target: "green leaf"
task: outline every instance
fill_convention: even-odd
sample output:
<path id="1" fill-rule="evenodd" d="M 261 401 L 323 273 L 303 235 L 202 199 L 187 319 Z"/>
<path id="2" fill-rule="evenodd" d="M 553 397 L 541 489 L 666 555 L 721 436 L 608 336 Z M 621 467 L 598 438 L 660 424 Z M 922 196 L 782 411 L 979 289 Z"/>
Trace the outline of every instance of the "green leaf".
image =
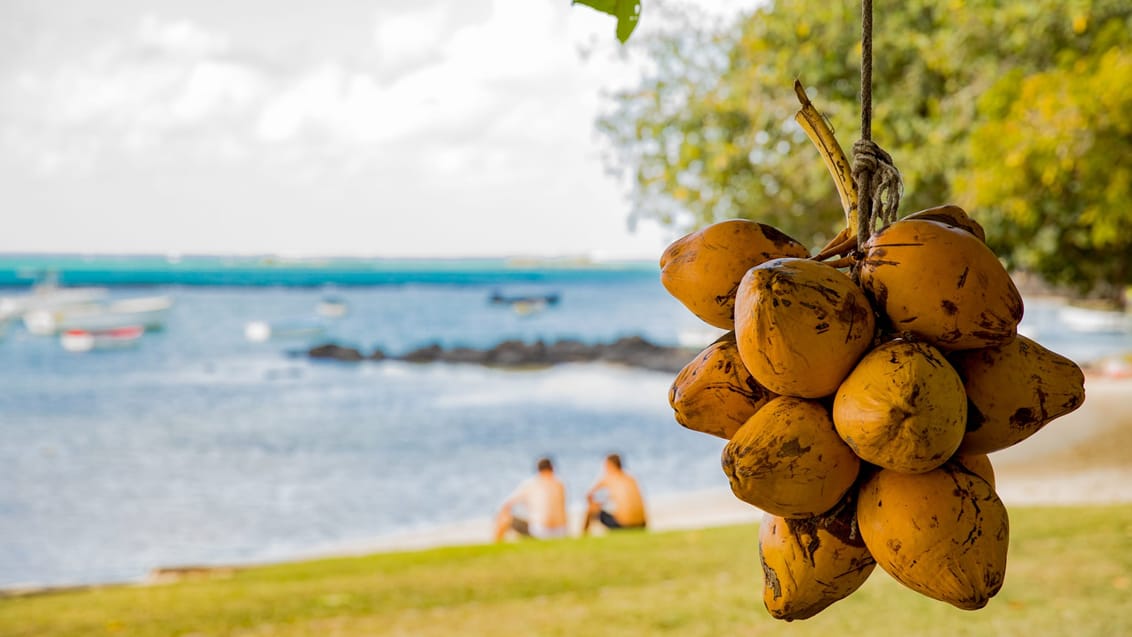
<path id="1" fill-rule="evenodd" d="M 640 0 L 573 0 L 571 4 L 581 4 L 607 14 L 615 16 L 618 20 L 616 34 L 620 42 L 626 42 L 634 30 L 639 20 L 641 9 Z"/>
<path id="2" fill-rule="evenodd" d="M 622 43 L 626 42 L 636 27 L 640 17 L 641 5 L 639 0 L 616 0 L 618 23 L 616 33 L 618 38 Z"/>

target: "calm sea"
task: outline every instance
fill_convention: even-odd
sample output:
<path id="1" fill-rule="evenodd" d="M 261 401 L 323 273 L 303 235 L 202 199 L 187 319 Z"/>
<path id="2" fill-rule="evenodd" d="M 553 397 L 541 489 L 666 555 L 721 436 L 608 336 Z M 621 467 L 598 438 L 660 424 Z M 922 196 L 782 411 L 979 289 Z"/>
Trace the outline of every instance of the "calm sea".
<path id="1" fill-rule="evenodd" d="M 711 336 L 661 290 L 652 264 L 605 267 L 530 266 L 493 262 L 401 262 L 326 264 L 196 263 L 197 270 L 153 259 L 100 262 L 63 262 L 8 265 L 7 276 L 37 274 L 52 268 L 68 284 L 162 283 L 151 287 L 115 287 L 112 296 L 168 294 L 176 301 L 163 332 L 147 334 L 134 350 L 80 354 L 66 353 L 55 339 L 33 336 L 13 325 L 0 349 L 0 586 L 81 583 L 136 579 L 158 565 L 280 559 L 317 549 L 491 514 L 540 454 L 553 454 L 576 501 L 595 476 L 603 453 L 620 450 L 652 495 L 724 484 L 718 470 L 719 442 L 683 431 L 672 421 L 666 402 L 669 375 L 597 365 L 570 365 L 542 371 L 512 372 L 469 366 L 314 362 L 287 354 L 309 344 L 303 340 L 251 344 L 243 336 L 248 321 L 311 322 L 320 299 L 337 296 L 349 306 L 347 317 L 327 321 L 325 339 L 398 354 L 429 343 L 486 347 L 508 338 L 601 342 L 637 333 L 663 344 Z M 496 289 L 506 294 L 559 293 L 560 303 L 544 312 L 523 316 L 487 301 Z"/>
<path id="2" fill-rule="evenodd" d="M 595 476 L 604 453 L 620 451 L 650 497 L 726 485 L 717 464 L 722 442 L 680 429 L 666 404 L 670 375 L 594 364 L 516 372 L 461 365 L 317 362 L 288 354 L 309 345 L 305 340 L 255 343 L 244 340 L 248 321 L 310 322 L 324 297 L 338 297 L 350 307 L 346 317 L 327 321 L 324 339 L 398 354 L 429 343 L 486 347 L 508 338 L 601 342 L 638 334 L 664 344 L 709 342 L 713 334 L 664 293 L 653 264 L 584 267 L 568 263 L 520 264 L 498 261 L 353 261 L 291 262 L 261 259 L 0 257 L 0 285 L 19 285 L 52 270 L 63 284 L 114 284 L 112 296 L 170 295 L 175 301 L 164 331 L 148 334 L 131 350 L 75 354 L 64 351 L 54 339 L 32 336 L 13 324 L 0 349 L 0 587 L 136 580 L 157 566 L 273 560 L 489 515 L 542 454 L 552 454 L 576 504 Z M 1031 304 L 1027 320 L 1047 345 L 1082 359 L 1132 347 L 1130 336 L 1073 334 L 1060 328 L 1056 307 Z M 523 316 L 487 301 L 495 290 L 508 294 L 560 294 L 558 306 Z M 0 297 L 25 291 L 0 287 Z"/>

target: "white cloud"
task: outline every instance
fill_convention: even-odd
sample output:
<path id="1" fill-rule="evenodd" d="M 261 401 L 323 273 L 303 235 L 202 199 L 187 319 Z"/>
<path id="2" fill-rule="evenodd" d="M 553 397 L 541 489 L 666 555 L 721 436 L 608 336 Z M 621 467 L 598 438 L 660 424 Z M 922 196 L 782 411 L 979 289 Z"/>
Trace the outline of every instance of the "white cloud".
<path id="1" fill-rule="evenodd" d="M 182 121 L 195 121 L 226 112 L 237 112 L 254 104 L 263 96 L 267 89 L 267 81 L 257 70 L 230 61 L 205 59 L 194 62 L 178 92 L 178 96 L 170 105 L 171 115 Z"/>
<path id="2" fill-rule="evenodd" d="M 339 143 L 367 145 L 441 131 L 475 128 L 489 116 L 508 113 L 523 101 L 546 101 L 546 94 L 529 93 L 520 98 L 522 85 L 533 82 L 543 89 L 542 78 L 560 78 L 569 86 L 569 72 L 576 65 L 575 52 L 553 23 L 563 12 L 552 3 L 527 0 L 495 0 L 493 19 L 448 30 L 444 26 L 440 7 L 428 8 L 421 12 L 377 19 L 376 45 L 381 69 L 350 69 L 335 63 L 311 70 L 267 101 L 257 127 L 263 138 L 278 141 L 298 135 L 304 128 L 322 131 L 333 136 Z M 396 71 L 392 80 L 382 81 L 379 70 Z M 398 63 L 413 68 L 404 73 Z"/>
<path id="3" fill-rule="evenodd" d="M 301 67 L 265 69 L 242 56 L 225 34 L 185 20 L 164 21 L 150 15 L 141 19 L 133 33 L 108 40 L 88 54 L 58 68 L 22 72 L 14 90 L 43 136 L 37 152 L 66 155 L 75 144 L 139 152 L 159 145 L 183 143 L 185 130 L 192 130 L 198 140 L 225 140 L 253 147 L 257 142 L 310 144 L 313 139 L 344 154 L 373 154 L 375 145 L 418 136 L 459 140 L 489 127 L 510 129 L 510 138 L 555 136 L 563 102 L 593 104 L 607 73 L 584 73 L 579 84 L 577 53 L 559 21 L 571 15 L 569 6 L 533 0 L 494 0 L 491 19 L 463 25 L 449 24 L 441 5 L 375 18 L 373 49 L 356 60 L 327 59 Z M 224 144 L 212 143 L 202 145 L 214 149 Z"/>
<path id="4" fill-rule="evenodd" d="M 141 21 L 136 33 L 137 44 L 154 48 L 165 53 L 183 56 L 194 59 L 224 53 L 229 47 L 228 39 L 222 35 L 208 31 L 187 20 L 165 22 L 153 16 L 146 16 Z"/>
<path id="5" fill-rule="evenodd" d="M 167 22 L 144 16 L 130 34 L 108 38 L 83 55 L 54 68 L 32 67 L 18 71 L 6 91 L 8 106 L 18 117 L 7 125 L 23 129 L 15 152 L 30 154 L 45 173 L 93 165 L 101 154 L 121 151 L 136 154 L 187 141 L 200 147 L 220 147 L 218 139 L 234 134 L 231 118 L 243 115 L 264 96 L 269 82 L 260 70 L 232 56 L 227 38 L 183 20 Z M 59 160 L 84 156 L 84 161 Z M 191 130 L 199 135 L 185 137 L 184 132 Z"/>
<path id="6" fill-rule="evenodd" d="M 335 65 L 327 65 L 302 77 L 286 89 L 276 93 L 265 102 L 258 120 L 257 131 L 262 139 L 273 142 L 286 141 L 298 135 L 306 124 L 331 119 L 338 110 L 341 99 L 341 88 L 344 82 L 344 73 Z"/>
<path id="7" fill-rule="evenodd" d="M 421 65 L 439 60 L 441 47 L 451 30 L 446 19 L 447 13 L 442 5 L 434 5 L 418 11 L 407 13 L 394 13 L 382 12 L 378 14 L 374 31 L 374 44 L 377 54 L 377 59 L 381 69 L 389 72 L 398 74 Z"/>
<path id="8" fill-rule="evenodd" d="M 55 153 L 78 136 L 108 148 L 126 139 L 134 150 L 169 142 L 188 126 L 205 137 L 233 138 L 248 146 L 257 141 L 307 143 L 315 136 L 344 152 L 373 153 L 373 145 L 420 135 L 458 138 L 490 126 L 510 132 L 509 138 L 558 136 L 563 127 L 557 125 L 570 108 L 594 109 L 601 87 L 623 83 L 634 74 L 632 65 L 606 65 L 594 60 L 579 69 L 576 43 L 613 29 L 612 18 L 555 0 L 493 0 L 488 18 L 457 24 L 445 2 L 376 12 L 370 49 L 351 59 L 313 59 L 306 67 L 281 64 L 269 70 L 241 55 L 227 34 L 184 19 L 141 18 L 133 32 L 114 38 L 60 68 L 28 70 L 19 75 L 14 93 L 47 138 L 41 146 Z M 736 0 L 712 0 L 723 5 Z"/>
<path id="9" fill-rule="evenodd" d="M 320 38 L 334 37 L 333 13 L 303 33 L 303 55 L 247 41 L 249 31 L 226 33 L 223 22 L 138 16 L 128 31 L 107 35 L 79 55 L 21 68 L 15 76 L 0 75 L 0 161 L 29 157 L 52 184 L 82 183 L 82 190 L 37 191 L 27 198 L 55 207 L 55 215 L 30 215 L 23 237 L 39 237 L 44 249 L 77 249 L 91 241 L 92 249 L 384 254 L 596 253 L 611 256 L 643 255 L 658 249 L 659 231 L 628 238 L 619 187 L 603 174 L 593 131 L 601 90 L 633 80 L 635 67 L 613 59 L 613 19 L 562 0 L 492 0 L 490 15 L 465 11 L 459 0 L 398 6 L 399 14 L 374 8 L 372 28 L 359 30 L 356 46 L 319 47 Z M 137 235 L 61 237 L 50 230 L 68 210 L 86 210 L 93 198 L 100 202 L 100 227 L 131 226 Z M 577 45 L 590 39 L 605 43 L 582 64 Z"/>

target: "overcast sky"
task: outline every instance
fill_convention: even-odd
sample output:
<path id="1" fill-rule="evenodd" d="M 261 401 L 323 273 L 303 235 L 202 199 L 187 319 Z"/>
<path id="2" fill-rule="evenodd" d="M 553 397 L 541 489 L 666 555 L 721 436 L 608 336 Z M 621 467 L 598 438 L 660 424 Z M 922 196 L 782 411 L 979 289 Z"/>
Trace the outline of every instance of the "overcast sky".
<path id="1" fill-rule="evenodd" d="M 670 236 L 651 224 L 629 231 L 625 185 L 605 175 L 593 120 L 606 103 L 601 93 L 634 82 L 639 63 L 615 55 L 612 18 L 562 0 L 339 0 L 315 3 L 304 0 L 3 0 L 0 4 L 0 207 L 4 214 L 0 252 L 254 253 L 384 256 L 585 255 L 601 258 L 655 258 Z M 738 0 L 711 0 L 708 7 L 723 14 L 753 3 Z"/>

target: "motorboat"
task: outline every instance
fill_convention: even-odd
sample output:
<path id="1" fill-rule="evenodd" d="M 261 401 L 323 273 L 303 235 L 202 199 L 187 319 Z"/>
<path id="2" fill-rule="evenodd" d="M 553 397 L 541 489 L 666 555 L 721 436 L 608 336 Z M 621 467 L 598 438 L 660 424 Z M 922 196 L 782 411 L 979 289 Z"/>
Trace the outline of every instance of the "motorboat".
<path id="1" fill-rule="evenodd" d="M 318 315 L 327 318 L 341 318 L 348 314 L 349 308 L 345 300 L 339 297 L 325 297 L 317 304 L 316 311 Z"/>
<path id="2" fill-rule="evenodd" d="M 561 299 L 560 294 L 556 292 L 544 294 L 524 295 L 506 295 L 498 290 L 494 290 L 489 298 L 489 302 L 494 305 L 516 305 L 521 304 L 531 306 L 540 305 L 544 308 L 550 306 L 557 305 Z"/>
<path id="3" fill-rule="evenodd" d="M 23 316 L 24 325 L 28 332 L 37 335 L 51 335 L 72 330 L 95 332 L 105 331 L 123 327 L 139 326 L 145 330 L 152 331 L 162 329 L 169 311 L 173 304 L 173 299 L 165 295 L 159 296 L 128 298 L 68 305 L 50 309 L 42 309 L 26 312 Z"/>
<path id="4" fill-rule="evenodd" d="M 86 352 L 94 350 L 122 349 L 135 346 L 145 332 L 145 328 L 138 325 L 101 330 L 68 329 L 60 334 L 60 343 L 64 349 L 71 352 Z"/>
<path id="5" fill-rule="evenodd" d="M 43 311 L 53 311 L 75 305 L 87 304 L 100 301 L 108 295 L 108 289 L 100 287 L 78 287 L 72 288 L 60 287 L 55 280 L 49 280 L 34 286 L 28 294 L 0 297 L 0 316 L 20 316 L 30 312 Z"/>
<path id="6" fill-rule="evenodd" d="M 548 309 L 549 305 L 544 299 L 533 299 L 529 300 L 518 300 L 510 304 L 511 309 L 520 316 L 527 316 L 539 313 Z"/>
<path id="7" fill-rule="evenodd" d="M 544 294 L 518 295 L 506 295 L 496 289 L 489 297 L 489 302 L 493 305 L 503 305 L 508 306 L 517 314 L 524 316 L 536 314 L 558 304 L 561 299 L 560 295 L 556 292 Z"/>

